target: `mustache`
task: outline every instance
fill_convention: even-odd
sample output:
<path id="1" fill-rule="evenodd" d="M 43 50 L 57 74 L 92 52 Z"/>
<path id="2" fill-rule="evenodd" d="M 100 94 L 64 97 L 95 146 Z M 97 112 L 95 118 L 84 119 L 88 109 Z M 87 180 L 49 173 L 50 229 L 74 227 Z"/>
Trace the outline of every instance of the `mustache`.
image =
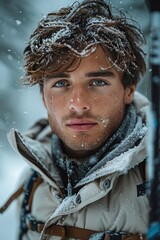
<path id="1" fill-rule="evenodd" d="M 98 116 L 93 116 L 92 114 L 88 113 L 81 113 L 83 114 L 74 112 L 72 113 L 67 116 L 63 118 L 63 121 L 66 121 L 72 119 L 76 119 L 74 118 L 79 119 L 86 119 L 84 118 L 89 119 L 95 119 L 96 120 Z"/>
<path id="2" fill-rule="evenodd" d="M 104 125 L 108 125 L 109 121 L 110 122 L 108 118 L 107 117 L 103 117 L 99 115 L 95 115 L 88 113 L 83 113 L 81 114 L 79 113 L 74 112 L 69 115 L 63 118 L 62 121 L 62 122 L 66 123 L 64 122 L 74 119 L 80 119 L 78 120 L 85 119 L 89 119 L 93 121 L 98 122 Z"/>

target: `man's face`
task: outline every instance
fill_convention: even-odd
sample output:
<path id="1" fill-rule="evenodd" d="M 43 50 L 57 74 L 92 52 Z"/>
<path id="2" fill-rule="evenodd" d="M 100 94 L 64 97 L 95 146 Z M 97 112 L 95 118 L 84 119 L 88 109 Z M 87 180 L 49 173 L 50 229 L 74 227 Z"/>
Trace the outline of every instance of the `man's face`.
<path id="1" fill-rule="evenodd" d="M 95 152 L 95 150 L 105 143 L 108 138 L 114 133 L 121 123 L 123 119 L 126 104 L 130 104 L 131 103 L 135 86 L 124 88 L 121 82 L 121 74 L 114 68 L 109 69 L 110 65 L 102 49 L 99 46 L 96 51 L 88 57 L 82 59 L 81 63 L 76 70 L 68 69 L 72 71 L 55 74 L 47 80 L 45 81 L 43 89 L 43 100 L 47 110 L 50 125 L 52 129 L 59 137 L 62 141 L 67 154 L 72 157 L 79 157 L 86 156 Z"/>

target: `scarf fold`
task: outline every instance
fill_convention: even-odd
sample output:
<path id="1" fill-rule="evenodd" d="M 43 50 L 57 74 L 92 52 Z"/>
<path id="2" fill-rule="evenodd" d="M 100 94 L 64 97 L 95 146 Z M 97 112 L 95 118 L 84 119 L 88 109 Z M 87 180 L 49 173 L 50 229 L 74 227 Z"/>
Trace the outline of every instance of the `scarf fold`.
<path id="1" fill-rule="evenodd" d="M 130 104 L 126 109 L 124 118 L 120 126 L 117 130 L 107 141 L 99 150 L 96 154 L 78 161 L 74 159 L 69 159 L 66 154 L 63 153 L 60 140 L 54 133 L 52 136 L 52 152 L 53 160 L 55 164 L 59 169 L 64 180 L 64 184 L 67 190 L 67 195 L 72 195 L 72 188 L 82 179 L 87 176 L 88 176 L 106 164 L 106 162 L 110 161 L 121 154 L 127 151 L 135 146 L 137 146 L 140 141 L 146 133 L 147 129 L 146 125 L 142 121 L 141 116 L 137 115 L 135 108 L 133 104 Z M 67 186 L 66 184 L 67 181 Z"/>

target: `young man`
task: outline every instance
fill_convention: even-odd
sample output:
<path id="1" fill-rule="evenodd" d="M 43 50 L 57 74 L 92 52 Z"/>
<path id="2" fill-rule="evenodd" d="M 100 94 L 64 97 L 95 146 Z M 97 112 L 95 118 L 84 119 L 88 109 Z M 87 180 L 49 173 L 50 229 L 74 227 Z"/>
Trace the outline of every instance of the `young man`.
<path id="1" fill-rule="evenodd" d="M 21 222 L 19 238 L 23 240 L 54 239 L 141 240 L 146 238 L 148 219 L 147 215 L 148 209 L 148 199 L 143 190 L 145 178 L 144 169 L 144 162 L 147 156 L 146 143 L 146 113 L 148 106 L 148 102 L 146 98 L 135 91 L 140 75 L 145 73 L 145 64 L 142 51 L 138 45 L 144 41 L 140 31 L 133 25 L 127 22 L 125 15 L 113 15 L 110 5 L 103 0 L 87 0 L 81 3 L 75 3 L 71 7 L 62 9 L 58 12 L 49 14 L 42 20 L 32 36 L 24 52 L 26 73 L 26 81 L 31 85 L 39 83 L 44 104 L 48 114 L 48 121 L 43 119 L 37 123 L 24 135 L 15 130 L 11 131 L 9 137 L 12 146 L 22 155 L 32 168 L 26 179 L 21 208 Z"/>

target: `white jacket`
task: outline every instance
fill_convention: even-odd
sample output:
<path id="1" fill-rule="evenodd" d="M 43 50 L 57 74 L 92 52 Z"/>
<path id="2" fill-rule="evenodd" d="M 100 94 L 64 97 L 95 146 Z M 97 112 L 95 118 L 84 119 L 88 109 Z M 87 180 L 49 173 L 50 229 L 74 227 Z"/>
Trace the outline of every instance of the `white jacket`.
<path id="1" fill-rule="evenodd" d="M 9 135 L 9 140 L 14 149 L 29 163 L 29 165 L 41 175 L 44 181 L 39 185 L 34 194 L 33 198 L 31 214 L 35 217 L 37 221 L 41 221 L 46 224 L 41 234 L 30 230 L 23 237 L 24 240 L 32 240 L 45 239 L 43 234 L 46 228 L 52 224 L 58 224 L 63 226 L 67 225 L 94 230 L 101 232 L 108 230 L 119 232 L 122 231 L 132 233 L 139 233 L 146 234 L 148 225 L 148 210 L 149 206 L 148 197 L 144 194 L 137 196 L 137 190 L 143 181 L 138 164 L 144 161 L 147 156 L 147 137 L 145 136 L 138 145 L 110 161 L 106 163 L 104 167 L 99 169 L 94 172 L 87 178 L 82 180 L 77 186 L 78 192 L 72 196 L 64 198 L 61 192 L 63 185 L 56 168 L 51 160 L 50 143 L 50 137 L 51 131 L 48 125 L 38 134 L 39 129 L 38 124 L 24 136 L 20 134 L 17 130 L 12 129 Z M 149 103 L 147 99 L 139 93 L 135 93 L 134 102 L 137 113 L 141 115 L 145 121 Z M 46 239 L 60 239 L 62 238 L 53 236 Z M 35 133 L 37 139 L 32 139 Z M 32 138 L 28 137 L 32 135 Z"/>

